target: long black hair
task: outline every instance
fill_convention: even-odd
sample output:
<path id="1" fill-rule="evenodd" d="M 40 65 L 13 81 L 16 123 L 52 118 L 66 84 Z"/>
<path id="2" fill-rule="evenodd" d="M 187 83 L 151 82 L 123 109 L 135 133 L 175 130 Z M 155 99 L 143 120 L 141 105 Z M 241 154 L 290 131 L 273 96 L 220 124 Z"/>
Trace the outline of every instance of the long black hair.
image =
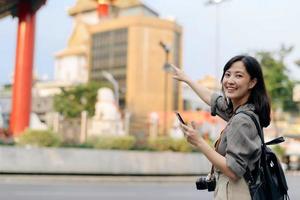
<path id="1" fill-rule="evenodd" d="M 270 123 L 271 120 L 270 115 L 270 100 L 266 89 L 262 71 L 261 67 L 258 61 L 253 57 L 245 55 L 239 55 L 232 58 L 225 64 L 221 81 L 222 82 L 226 71 L 232 66 L 232 64 L 238 61 L 241 61 L 244 65 L 252 81 L 255 77 L 257 81 L 255 86 L 251 89 L 250 95 L 247 103 L 253 104 L 255 108 L 255 112 L 259 117 L 260 123 L 262 127 L 267 127 Z"/>

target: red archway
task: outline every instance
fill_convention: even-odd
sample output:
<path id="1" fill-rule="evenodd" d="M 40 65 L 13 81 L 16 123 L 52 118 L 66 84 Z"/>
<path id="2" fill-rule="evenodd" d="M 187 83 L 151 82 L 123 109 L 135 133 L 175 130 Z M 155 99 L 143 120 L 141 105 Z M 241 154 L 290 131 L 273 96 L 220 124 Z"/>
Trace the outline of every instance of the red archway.
<path id="1" fill-rule="evenodd" d="M 10 15 L 14 17 L 18 17 L 18 28 L 16 52 L 14 76 L 12 103 L 12 110 L 9 127 L 11 133 L 12 133 L 16 136 L 23 132 L 28 127 L 30 122 L 31 102 L 32 76 L 33 69 L 34 51 L 35 29 L 35 16 L 40 7 L 44 5 L 47 0 L 0 0 L 0 18 L 2 18 Z M 97 9 L 100 17 L 106 17 L 109 13 L 109 4 L 113 4 L 114 0 L 98 0 L 98 5 Z"/>
<path id="2" fill-rule="evenodd" d="M 34 49 L 35 27 L 35 15 L 37 11 L 41 6 L 45 4 L 46 0 L 0 0 L 0 18 L 10 15 L 14 17 L 18 17 L 18 30 L 17 39 L 16 54 L 13 86 L 12 111 L 10 119 L 10 125 L 9 130 L 15 135 L 17 135 L 27 128 L 29 124 L 31 105 L 32 72 L 33 64 Z"/>

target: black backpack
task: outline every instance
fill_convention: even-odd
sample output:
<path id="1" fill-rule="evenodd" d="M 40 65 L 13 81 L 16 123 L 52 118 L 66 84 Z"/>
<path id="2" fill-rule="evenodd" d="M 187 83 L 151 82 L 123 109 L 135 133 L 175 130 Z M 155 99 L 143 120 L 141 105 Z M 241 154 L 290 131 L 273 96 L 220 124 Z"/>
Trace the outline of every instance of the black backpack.
<path id="1" fill-rule="evenodd" d="M 259 160 L 256 164 L 255 170 L 250 171 L 248 167 L 244 176 L 244 177 L 249 187 L 250 192 L 252 200 L 285 200 L 290 199 L 287 192 L 288 188 L 284 172 L 280 163 L 274 152 L 266 145 L 271 145 L 278 144 L 285 141 L 283 137 L 279 137 L 272 140 L 266 143 L 264 142 L 264 138 L 262 130 L 256 118 L 252 114 L 245 112 L 238 112 L 243 113 L 247 115 L 252 119 L 256 126 L 257 130 L 262 142 L 262 148 L 261 156 Z"/>

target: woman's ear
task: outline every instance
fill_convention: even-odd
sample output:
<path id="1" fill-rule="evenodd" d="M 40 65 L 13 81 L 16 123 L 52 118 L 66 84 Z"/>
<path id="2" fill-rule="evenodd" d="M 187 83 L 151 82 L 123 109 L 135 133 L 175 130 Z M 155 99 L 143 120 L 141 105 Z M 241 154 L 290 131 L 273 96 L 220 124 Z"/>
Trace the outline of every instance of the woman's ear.
<path id="1" fill-rule="evenodd" d="M 251 89 L 256 85 L 257 81 L 256 77 L 255 79 L 254 77 L 251 81 L 250 79 L 249 88 L 250 89 Z"/>

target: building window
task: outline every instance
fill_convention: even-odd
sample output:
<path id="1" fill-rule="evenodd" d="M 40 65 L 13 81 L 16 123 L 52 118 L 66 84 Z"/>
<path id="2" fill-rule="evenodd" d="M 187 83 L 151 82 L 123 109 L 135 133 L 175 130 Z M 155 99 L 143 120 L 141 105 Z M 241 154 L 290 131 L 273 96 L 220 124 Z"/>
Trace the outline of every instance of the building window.
<path id="1" fill-rule="evenodd" d="M 115 70 L 119 71 L 120 68 L 126 68 L 127 60 L 127 29 L 117 29 L 117 30 L 95 33 L 92 37 L 92 57 L 91 62 L 92 60 L 91 74 L 93 79 L 94 75 L 97 76 L 95 73 L 101 73 L 102 69 L 108 71 L 114 75 Z"/>
<path id="2" fill-rule="evenodd" d="M 104 32 L 99 32 L 92 35 L 91 60 L 91 68 L 90 79 L 94 81 L 108 81 L 103 77 L 102 73 L 104 70 L 112 74 L 118 82 L 120 87 L 122 86 L 120 93 L 120 98 L 124 97 L 124 94 L 122 94 L 122 91 L 126 91 L 126 79 L 127 57 L 128 35 L 128 28 L 123 28 Z"/>

